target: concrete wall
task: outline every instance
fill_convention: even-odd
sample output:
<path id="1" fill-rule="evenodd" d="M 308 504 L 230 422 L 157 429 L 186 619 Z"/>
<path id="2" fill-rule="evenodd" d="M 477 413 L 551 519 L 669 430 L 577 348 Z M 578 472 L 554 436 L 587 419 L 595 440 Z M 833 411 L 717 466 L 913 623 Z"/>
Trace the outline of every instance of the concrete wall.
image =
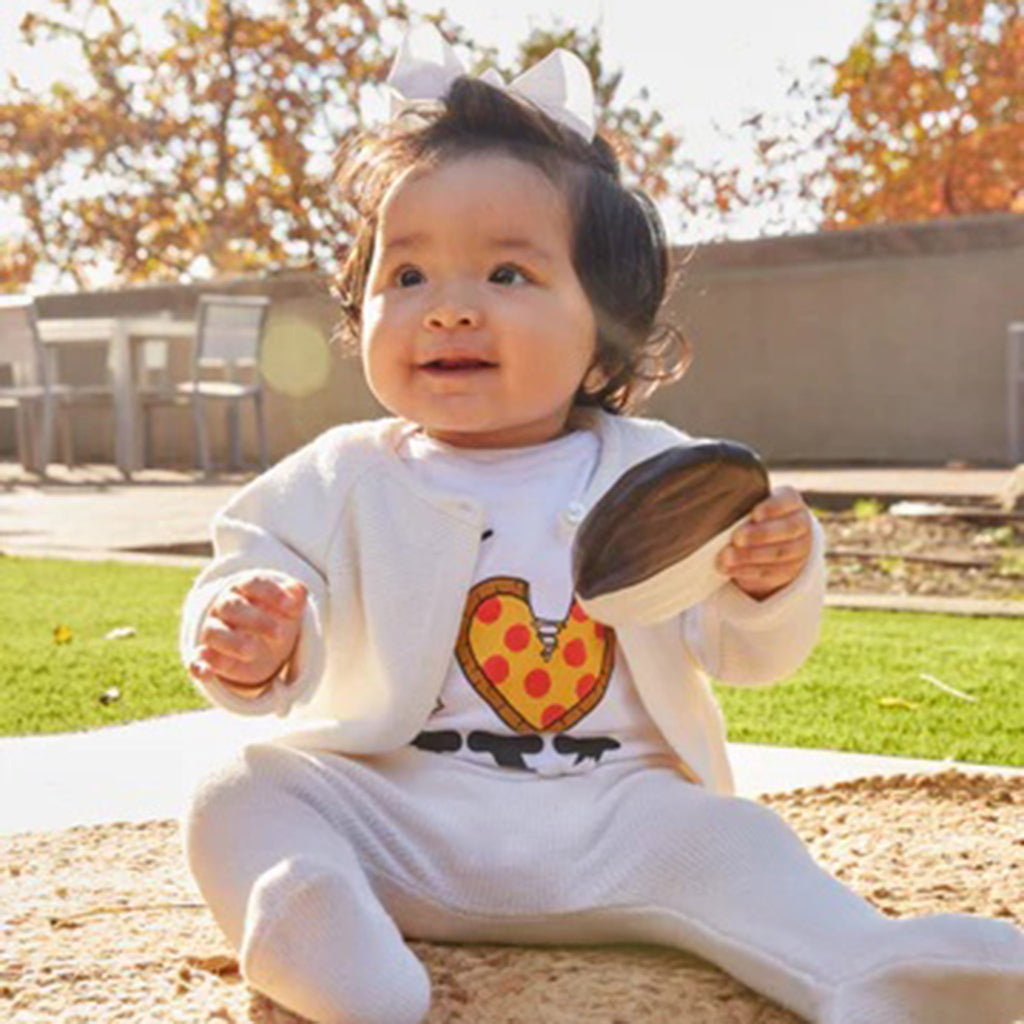
<path id="1" fill-rule="evenodd" d="M 690 336 L 696 359 L 683 381 L 652 399 L 650 410 L 699 434 L 733 436 L 753 445 L 777 462 L 873 462 L 939 464 L 953 459 L 996 465 L 1007 461 L 1007 323 L 1024 319 L 1024 217 L 1010 215 L 707 246 L 694 252 L 666 313 Z"/>
<path id="2" fill-rule="evenodd" d="M 698 434 L 730 437 L 749 443 L 775 464 L 826 463 L 942 464 L 954 460 L 998 466 L 1007 462 L 1006 324 L 1024 318 L 1024 215 L 997 216 L 711 245 L 673 253 L 681 277 L 664 315 L 683 329 L 694 347 L 695 360 L 684 380 L 657 393 L 644 410 Z M 42 317 L 170 313 L 188 319 L 200 291 L 259 292 L 274 297 L 265 361 L 271 450 L 276 459 L 330 425 L 383 413 L 363 383 L 357 362 L 329 345 L 335 319 L 334 304 L 324 283 L 306 274 L 178 287 L 144 287 L 115 292 L 41 297 Z M 193 457 L 191 427 L 187 409 L 164 409 L 155 414 L 156 463 L 187 466 Z M 110 411 L 81 412 L 74 427 L 83 459 L 112 459 Z M 62 368 L 74 380 L 102 373 L 101 353 L 69 353 Z M 0 419 L 0 451 L 14 448 L 8 416 Z M 224 450 L 222 416 L 210 416 L 214 443 Z M 178 350 L 172 370 L 183 377 L 189 370 L 186 354 Z M 247 442 L 254 435 L 245 417 Z"/>

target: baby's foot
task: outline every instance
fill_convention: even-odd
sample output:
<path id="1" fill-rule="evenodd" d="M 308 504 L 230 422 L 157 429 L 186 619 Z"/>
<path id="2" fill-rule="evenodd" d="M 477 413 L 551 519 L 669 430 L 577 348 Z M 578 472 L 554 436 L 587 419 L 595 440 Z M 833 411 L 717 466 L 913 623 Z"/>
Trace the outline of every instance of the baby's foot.
<path id="1" fill-rule="evenodd" d="M 898 1019 L 902 1024 L 1008 1024 L 1024 1018 L 1024 933 L 1007 922 L 960 914 L 944 914 L 892 922 L 889 941 L 878 942 L 871 967 L 850 976 L 841 986 L 832 1013 L 826 1016 L 827 1024 L 887 1024 Z"/>
<path id="2" fill-rule="evenodd" d="M 250 894 L 239 957 L 243 976 L 253 987 L 295 1007 L 322 1024 L 343 1019 L 349 1024 L 419 1024 L 427 1016 L 430 1000 L 430 980 L 425 968 L 407 946 L 397 926 L 384 909 L 356 863 L 348 864 L 348 873 L 305 857 L 294 857 L 275 866 L 260 877 Z"/>

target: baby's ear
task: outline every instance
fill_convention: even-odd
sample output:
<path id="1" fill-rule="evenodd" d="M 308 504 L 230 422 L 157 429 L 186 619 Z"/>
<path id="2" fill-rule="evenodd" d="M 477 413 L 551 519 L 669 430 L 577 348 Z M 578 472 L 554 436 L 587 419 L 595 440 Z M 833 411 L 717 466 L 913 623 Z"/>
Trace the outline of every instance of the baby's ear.
<path id="1" fill-rule="evenodd" d="M 585 374 L 581 384 L 582 389 L 586 392 L 592 393 L 598 391 L 608 383 L 609 377 L 603 365 L 595 358 Z"/>

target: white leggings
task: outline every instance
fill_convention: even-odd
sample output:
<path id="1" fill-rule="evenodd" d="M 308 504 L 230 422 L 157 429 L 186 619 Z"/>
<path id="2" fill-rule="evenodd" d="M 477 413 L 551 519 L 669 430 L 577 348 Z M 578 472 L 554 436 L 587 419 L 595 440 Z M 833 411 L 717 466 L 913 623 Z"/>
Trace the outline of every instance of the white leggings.
<path id="1" fill-rule="evenodd" d="M 567 944 L 646 941 L 694 952 L 795 1013 L 820 1024 L 1010 1024 L 1024 1014 L 1024 933 L 1007 923 L 959 914 L 899 921 L 887 918 L 817 866 L 795 833 L 773 811 L 746 799 L 714 795 L 685 781 L 674 769 L 627 762 L 601 764 L 589 773 L 552 778 L 480 766 L 410 747 L 385 755 L 355 757 L 254 743 L 202 783 L 182 824 L 188 865 L 221 930 L 237 951 L 244 979 L 280 1004 L 320 1024 L 416 1024 L 428 1013 L 430 994 L 428 974 L 403 939 Z"/>

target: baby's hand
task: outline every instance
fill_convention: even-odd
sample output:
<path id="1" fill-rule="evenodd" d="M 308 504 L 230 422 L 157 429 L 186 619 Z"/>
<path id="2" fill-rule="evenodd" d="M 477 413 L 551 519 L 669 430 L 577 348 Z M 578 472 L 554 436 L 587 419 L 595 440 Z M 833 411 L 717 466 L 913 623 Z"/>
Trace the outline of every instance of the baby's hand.
<path id="1" fill-rule="evenodd" d="M 295 578 L 286 584 L 263 574 L 255 573 L 222 593 L 209 608 L 199 635 L 199 646 L 189 669 L 192 676 L 203 682 L 221 681 L 243 688 L 257 688 L 274 678 L 292 654 L 299 635 L 307 588 Z"/>
<path id="2" fill-rule="evenodd" d="M 757 599 L 764 599 L 792 582 L 804 568 L 812 546 L 811 515 L 799 492 L 787 485 L 773 489 L 769 497 L 755 507 L 748 522 L 736 531 L 717 559 L 718 568 L 746 593 Z"/>

